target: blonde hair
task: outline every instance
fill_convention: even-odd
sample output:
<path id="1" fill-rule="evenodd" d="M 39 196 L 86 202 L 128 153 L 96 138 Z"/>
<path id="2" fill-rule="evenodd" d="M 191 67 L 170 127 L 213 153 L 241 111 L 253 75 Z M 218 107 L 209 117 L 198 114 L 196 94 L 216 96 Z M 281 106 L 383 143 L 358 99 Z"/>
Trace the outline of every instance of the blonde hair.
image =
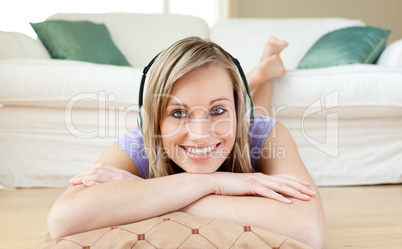
<path id="1" fill-rule="evenodd" d="M 249 147 L 248 142 L 248 132 L 249 124 L 246 115 L 245 99 L 246 91 L 244 84 L 240 79 L 237 68 L 228 53 L 219 46 L 213 42 L 196 37 L 189 37 L 175 43 L 159 54 L 152 66 L 146 92 L 144 98 L 144 104 L 142 113 L 147 114 L 142 116 L 143 122 L 144 143 L 149 159 L 149 177 L 152 178 L 166 176 L 175 173 L 173 162 L 168 158 L 166 153 L 163 148 L 160 127 L 161 120 L 168 103 L 168 98 L 162 97 L 153 98 L 156 96 L 169 96 L 175 82 L 183 76 L 201 68 L 211 65 L 218 65 L 225 68 L 233 84 L 236 106 L 236 115 L 237 123 L 235 143 L 234 147 L 222 166 L 226 170 L 231 172 L 248 173 L 253 171 L 251 164 Z"/>

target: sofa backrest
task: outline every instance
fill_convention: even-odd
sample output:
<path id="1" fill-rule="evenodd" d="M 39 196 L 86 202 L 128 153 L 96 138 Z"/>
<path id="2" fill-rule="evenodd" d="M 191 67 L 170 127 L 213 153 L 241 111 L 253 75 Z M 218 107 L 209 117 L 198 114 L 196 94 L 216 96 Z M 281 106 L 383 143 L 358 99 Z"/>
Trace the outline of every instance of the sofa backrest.
<path id="1" fill-rule="evenodd" d="M 281 19 L 254 19 L 245 18 L 241 19 L 228 19 L 217 22 L 212 28 L 210 34 L 211 40 L 219 44 L 234 56 L 238 58 L 246 72 L 258 63 L 268 37 L 272 35 L 289 42 L 289 46 L 280 54 L 286 69 L 295 69 L 302 58 L 312 45 L 323 35 L 328 32 L 338 29 L 351 26 L 364 26 L 363 22 L 359 20 L 355 20 L 339 18 L 303 18 Z"/>
<path id="2" fill-rule="evenodd" d="M 352 26 L 365 26 L 360 20 L 355 20 L 339 18 L 301 18 L 279 19 L 253 19 L 249 18 L 220 20 L 209 30 L 207 23 L 198 17 L 181 15 L 163 14 L 113 13 L 94 14 L 82 13 L 60 13 L 49 17 L 49 21 L 57 19 L 74 21 L 86 20 L 98 23 L 104 23 L 107 27 L 115 44 L 125 56 L 131 65 L 137 68 L 142 68 L 158 53 L 176 41 L 189 36 L 198 36 L 204 38 L 209 38 L 220 45 L 234 56 L 238 58 L 246 72 L 258 63 L 268 37 L 272 35 L 289 42 L 289 47 L 284 50 L 281 55 L 286 69 L 294 69 L 311 46 L 325 33 L 341 28 Z M 0 59 L 11 58 L 27 58 L 50 59 L 49 54 L 40 41 L 20 33 L 6 32 L 0 32 L 1 45 L 0 50 Z"/>
<path id="3" fill-rule="evenodd" d="M 114 42 L 127 59 L 132 66 L 138 68 L 142 68 L 147 65 L 152 58 L 161 51 L 173 43 L 183 38 L 191 36 L 198 36 L 204 38 L 209 37 L 209 27 L 201 18 L 190 16 L 166 14 L 155 14 L 121 13 L 86 14 L 80 14 L 60 13 L 49 17 L 48 20 L 53 20 L 57 19 L 74 21 L 83 20 L 91 21 L 97 23 L 104 23 L 108 29 Z"/>

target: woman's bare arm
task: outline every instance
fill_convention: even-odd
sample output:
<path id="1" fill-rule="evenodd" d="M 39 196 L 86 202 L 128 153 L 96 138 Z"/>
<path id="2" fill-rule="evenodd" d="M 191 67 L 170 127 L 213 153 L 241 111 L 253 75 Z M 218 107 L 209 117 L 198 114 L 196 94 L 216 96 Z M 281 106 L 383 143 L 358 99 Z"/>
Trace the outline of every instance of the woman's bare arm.
<path id="1" fill-rule="evenodd" d="M 308 193 L 308 189 L 296 180 L 291 180 L 281 177 L 270 177 L 257 174 L 239 174 L 219 172 L 211 174 L 194 174 L 184 173 L 158 178 L 144 180 L 134 176 L 129 179 L 124 179 L 124 173 L 122 179 L 102 179 L 102 177 L 109 177 L 109 173 L 101 172 L 92 174 L 88 172 L 83 176 L 83 180 L 94 180 L 100 183 L 88 188 L 81 184 L 70 187 L 55 203 L 51 210 L 48 220 L 49 234 L 54 238 L 105 227 L 130 223 L 161 215 L 168 212 L 179 210 L 198 200 L 211 194 L 240 196 L 257 194 L 266 197 L 286 202 L 277 192 L 298 198 L 303 198 L 301 193 Z M 133 174 L 138 174 L 135 165 L 129 156 L 116 145 L 112 145 L 101 157 L 98 163 L 113 165 L 120 170 L 130 170 Z M 286 187 L 278 189 L 278 184 L 286 183 Z"/>
<path id="2" fill-rule="evenodd" d="M 278 122 L 269 135 L 264 144 L 266 156 L 262 155 L 259 161 L 260 170 L 265 174 L 270 175 L 280 175 L 285 174 L 297 177 L 309 183 L 308 187 L 317 193 L 311 195 L 304 200 L 292 198 L 288 198 L 293 202 L 290 204 L 286 204 L 270 199 L 257 196 L 224 196 L 210 195 L 199 200 L 182 210 L 190 214 L 196 215 L 220 218 L 235 222 L 240 224 L 251 225 L 291 237 L 304 243 L 314 248 L 321 248 L 324 237 L 325 226 L 324 215 L 320 197 L 318 190 L 301 159 L 294 141 L 290 133 Z M 278 188 L 282 188 L 286 185 L 279 183 Z M 268 153 L 268 148 L 270 148 L 271 153 Z"/>
<path id="3" fill-rule="evenodd" d="M 48 227 L 51 237 L 55 238 L 99 228 L 130 223 L 149 218 L 161 215 L 168 212 L 175 211 L 183 207 L 212 192 L 211 184 L 208 184 L 208 180 L 205 175 L 187 174 L 179 174 L 156 179 L 144 180 L 137 178 L 126 180 L 115 180 L 102 184 L 98 184 L 88 188 L 81 184 L 70 186 L 59 198 L 54 204 L 48 217 Z M 138 171 L 130 157 L 114 143 L 101 157 L 98 162 L 112 165 L 120 169 L 127 170 L 134 174 L 138 175 Z"/>

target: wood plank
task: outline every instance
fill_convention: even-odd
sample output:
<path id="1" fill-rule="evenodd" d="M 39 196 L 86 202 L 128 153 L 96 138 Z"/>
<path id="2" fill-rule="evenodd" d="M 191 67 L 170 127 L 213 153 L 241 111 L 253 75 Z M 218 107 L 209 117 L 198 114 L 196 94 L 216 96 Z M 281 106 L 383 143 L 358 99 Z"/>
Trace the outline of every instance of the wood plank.
<path id="1" fill-rule="evenodd" d="M 40 243 L 47 232 L 46 218 L 52 204 L 63 191 L 64 193 L 64 189 L 22 189 L 10 190 L 0 189 L 0 248 L 3 249 L 29 249 L 36 248 Z"/>
<path id="2" fill-rule="evenodd" d="M 326 218 L 326 223 L 327 227 L 326 231 L 325 248 L 331 249 L 336 248 L 402 248 L 402 185 L 384 185 L 380 186 L 338 187 L 320 188 L 320 192 L 322 196 Z"/>

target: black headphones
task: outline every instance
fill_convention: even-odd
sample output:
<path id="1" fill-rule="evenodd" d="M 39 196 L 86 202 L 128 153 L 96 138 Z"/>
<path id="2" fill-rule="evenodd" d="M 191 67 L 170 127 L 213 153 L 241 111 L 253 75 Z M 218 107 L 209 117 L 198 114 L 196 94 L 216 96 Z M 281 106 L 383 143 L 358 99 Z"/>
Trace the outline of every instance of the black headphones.
<path id="1" fill-rule="evenodd" d="M 252 101 L 250 92 L 247 80 L 243 70 L 238 60 L 228 53 L 226 52 L 230 57 L 238 69 L 240 75 L 246 89 L 245 103 L 246 105 L 246 117 L 248 112 L 248 116 L 251 124 L 253 123 L 255 112 L 254 105 Z M 139 93 L 138 104 L 139 108 L 139 112 L 137 120 L 137 124 L 142 133 L 143 132 L 141 111 L 143 104 L 143 95 L 146 77 L 146 75 L 154 62 L 159 55 L 160 53 L 155 56 L 143 70 L 143 74 L 141 79 Z"/>

